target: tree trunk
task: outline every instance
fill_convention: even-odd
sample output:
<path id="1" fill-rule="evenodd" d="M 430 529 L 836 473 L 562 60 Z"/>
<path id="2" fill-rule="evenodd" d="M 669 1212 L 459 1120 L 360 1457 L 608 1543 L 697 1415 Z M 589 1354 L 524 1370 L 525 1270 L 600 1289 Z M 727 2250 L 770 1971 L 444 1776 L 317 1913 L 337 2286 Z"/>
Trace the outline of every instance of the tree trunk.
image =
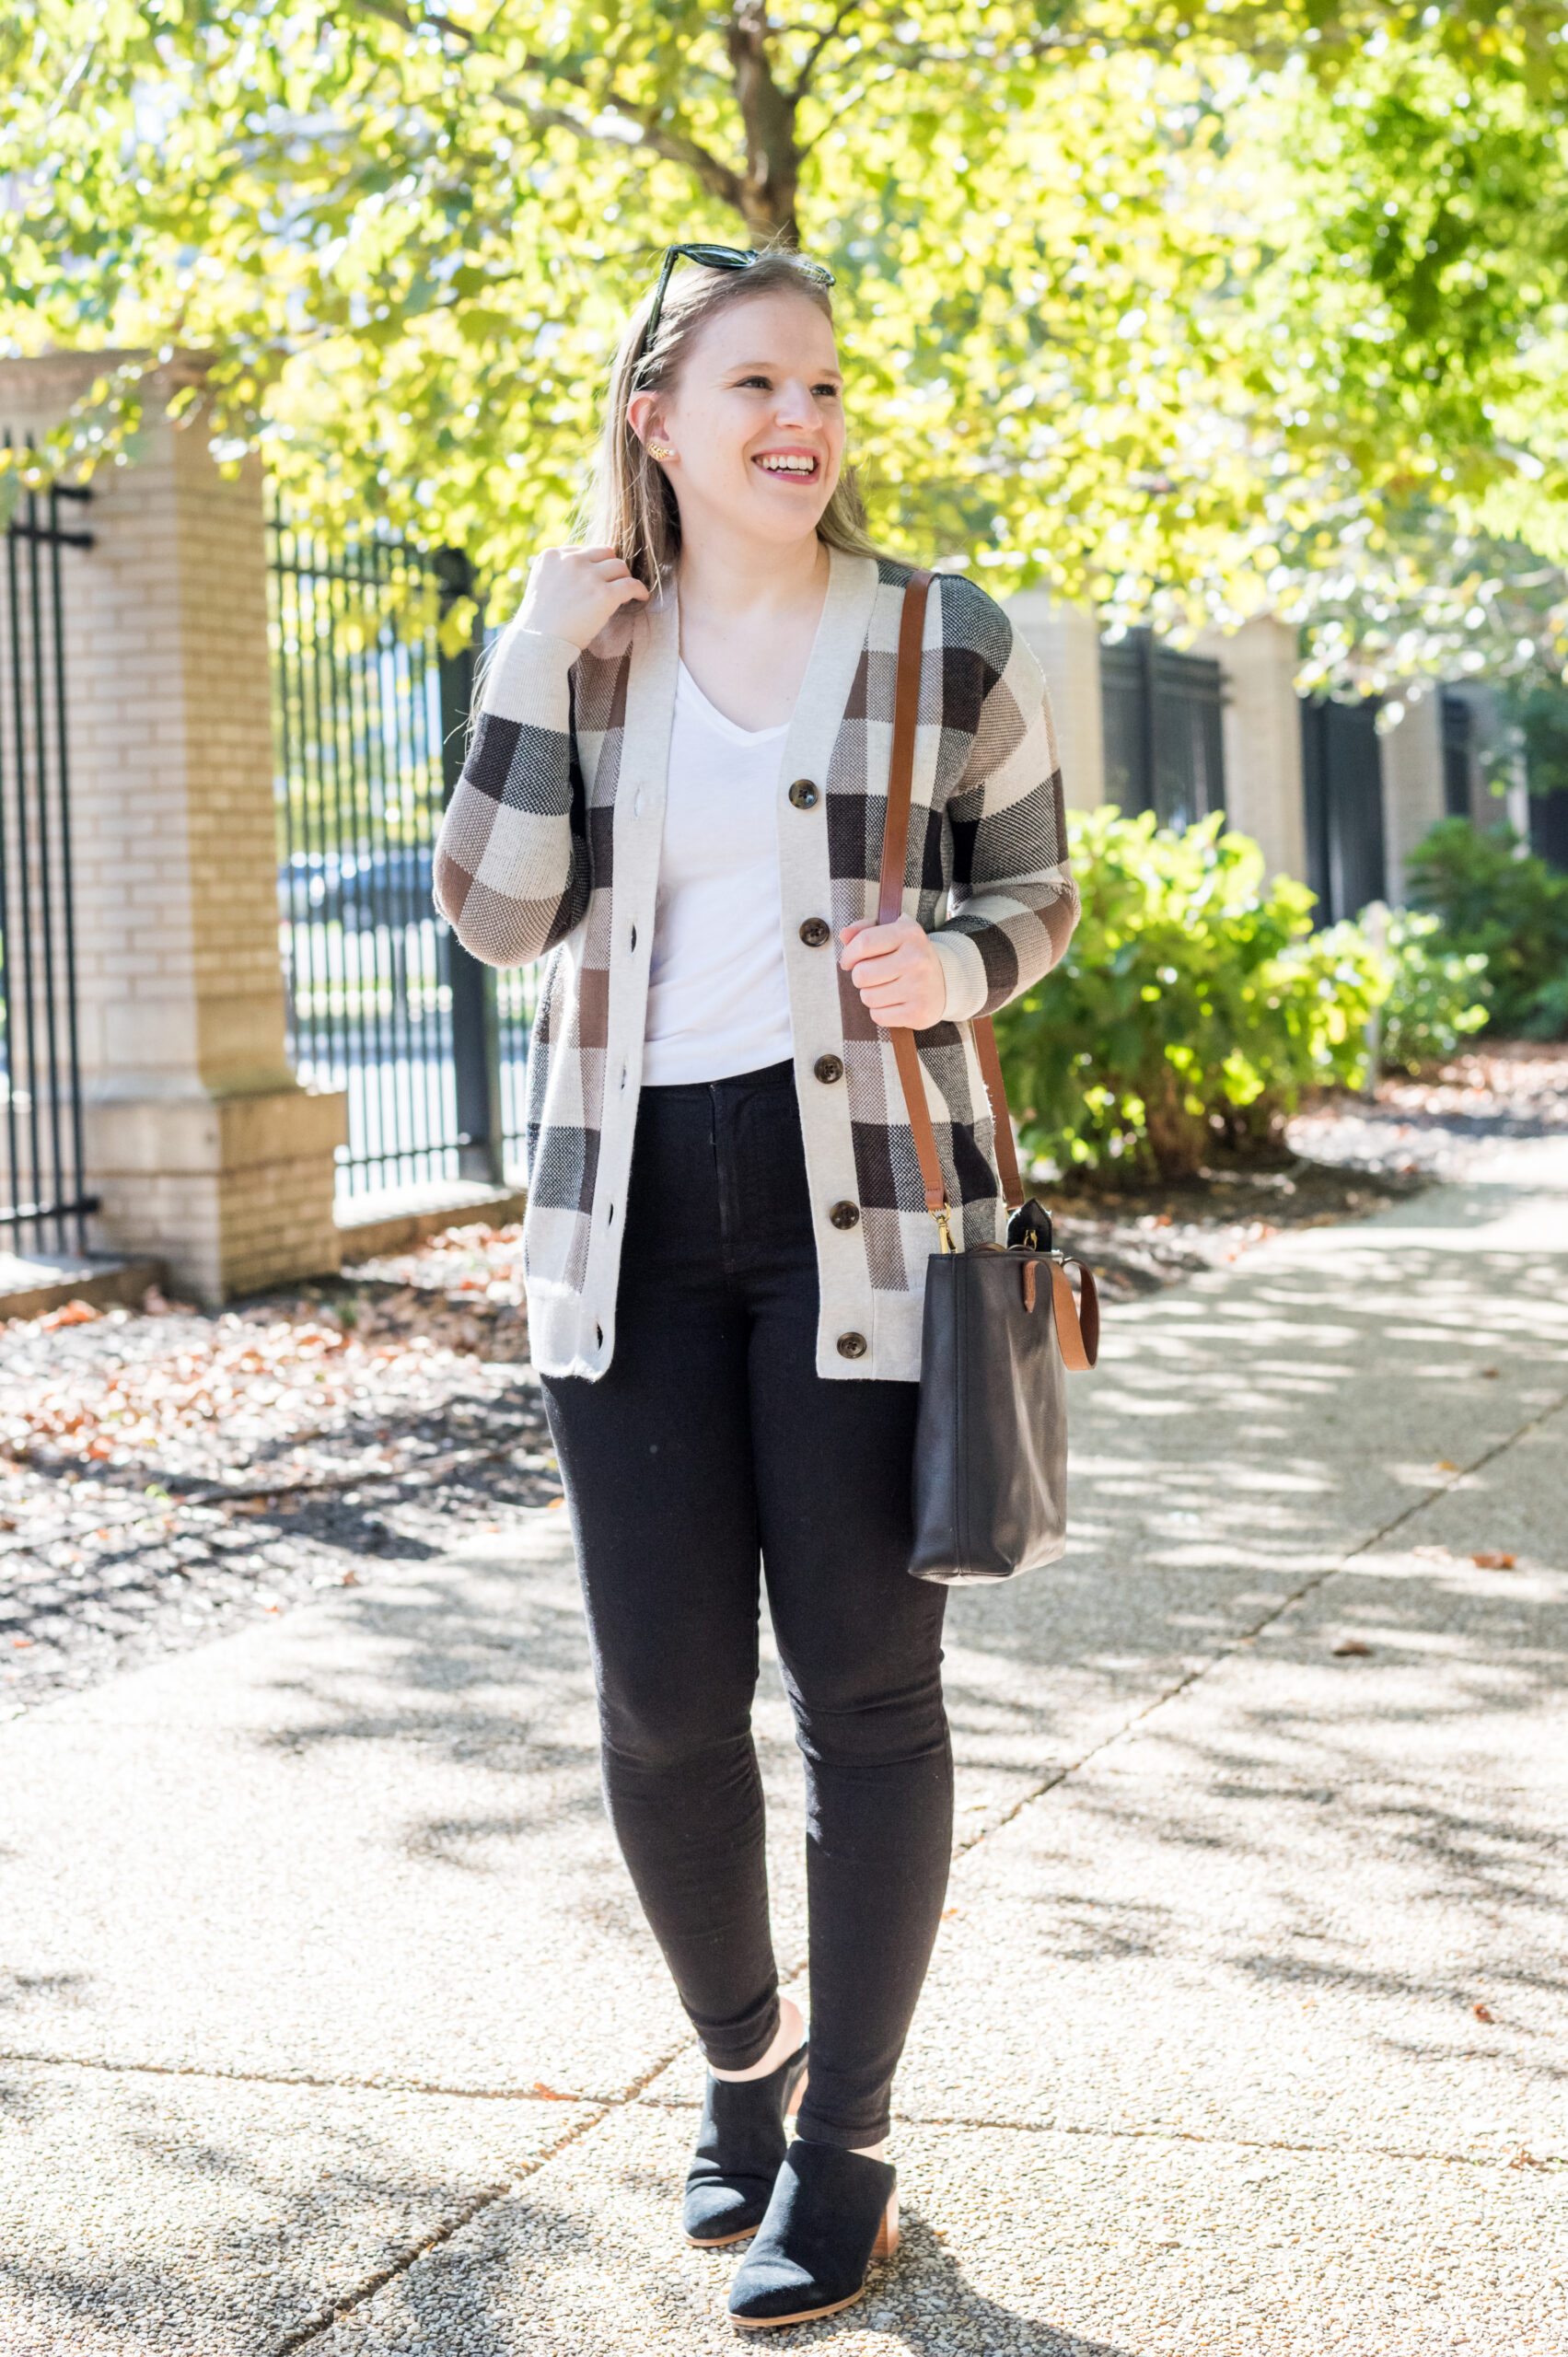
<path id="1" fill-rule="evenodd" d="M 765 0 L 736 0 L 728 34 L 728 47 L 738 101 L 745 128 L 747 161 L 740 204 L 749 233 L 760 247 L 774 242 L 795 249 L 799 243 L 796 209 L 800 162 L 796 135 L 796 100 L 774 81 L 767 51 L 767 16 Z"/>

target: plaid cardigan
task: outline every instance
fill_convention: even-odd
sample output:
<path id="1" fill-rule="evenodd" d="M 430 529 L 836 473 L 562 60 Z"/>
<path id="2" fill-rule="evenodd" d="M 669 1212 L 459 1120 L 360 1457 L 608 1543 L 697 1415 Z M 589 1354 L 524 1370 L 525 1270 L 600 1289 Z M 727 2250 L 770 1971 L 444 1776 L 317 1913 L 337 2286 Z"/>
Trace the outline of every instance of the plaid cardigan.
<path id="1" fill-rule="evenodd" d="M 436 903 L 467 948 L 486 963 L 510 968 L 545 956 L 528 1078 L 525 1273 L 534 1362 L 548 1375 L 598 1377 L 613 1353 L 620 1248 L 638 1098 L 679 636 L 674 593 L 621 612 L 587 650 L 514 626 L 501 640 L 484 684 L 481 717 L 435 853 Z M 840 927 L 876 913 L 890 746 L 897 641 L 906 566 L 833 552 L 825 608 L 781 761 L 776 804 L 785 955 L 806 1162 L 819 1220 L 818 1373 L 826 1378 L 918 1378 L 925 1262 L 935 1245 L 891 1049 L 837 962 Z M 916 1037 L 956 1229 L 965 1246 L 1002 1240 L 1005 1224 L 987 1098 L 967 1019 L 1002 1005 L 1062 958 L 1077 918 L 1077 894 L 1067 868 L 1061 782 L 1042 674 L 998 605 L 965 577 L 942 575 L 929 598 L 903 908 L 931 934 L 947 980 L 946 1018 Z M 846 1198 L 862 1213 L 846 1230 L 825 1215 Z"/>

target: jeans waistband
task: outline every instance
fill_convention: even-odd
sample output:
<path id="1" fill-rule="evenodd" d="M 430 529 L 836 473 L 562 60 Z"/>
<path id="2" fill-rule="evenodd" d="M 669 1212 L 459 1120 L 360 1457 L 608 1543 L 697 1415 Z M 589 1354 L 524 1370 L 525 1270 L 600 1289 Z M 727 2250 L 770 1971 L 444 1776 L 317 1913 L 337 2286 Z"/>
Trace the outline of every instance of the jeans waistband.
<path id="1" fill-rule="evenodd" d="M 786 1059 L 766 1067 L 713 1081 L 644 1086 L 642 1097 L 662 1102 L 693 1101 L 709 1097 L 712 1091 L 747 1092 L 793 1088 L 795 1084 L 794 1061 Z"/>

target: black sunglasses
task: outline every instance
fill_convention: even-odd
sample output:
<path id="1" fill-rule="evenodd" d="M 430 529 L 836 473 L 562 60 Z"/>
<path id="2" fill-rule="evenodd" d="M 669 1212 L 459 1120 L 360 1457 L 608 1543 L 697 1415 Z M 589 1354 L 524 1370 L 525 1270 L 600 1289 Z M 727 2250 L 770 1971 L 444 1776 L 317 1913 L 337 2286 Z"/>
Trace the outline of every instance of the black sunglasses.
<path id="1" fill-rule="evenodd" d="M 643 341 L 643 361 L 652 353 L 659 325 L 665 296 L 678 259 L 686 259 L 706 268 L 734 271 L 747 270 L 765 257 L 754 250 L 739 250 L 719 244 L 672 244 L 666 250 Z M 832 273 L 821 264 L 790 254 L 778 257 L 786 260 L 804 276 L 823 286 L 830 287 L 836 283 Z"/>

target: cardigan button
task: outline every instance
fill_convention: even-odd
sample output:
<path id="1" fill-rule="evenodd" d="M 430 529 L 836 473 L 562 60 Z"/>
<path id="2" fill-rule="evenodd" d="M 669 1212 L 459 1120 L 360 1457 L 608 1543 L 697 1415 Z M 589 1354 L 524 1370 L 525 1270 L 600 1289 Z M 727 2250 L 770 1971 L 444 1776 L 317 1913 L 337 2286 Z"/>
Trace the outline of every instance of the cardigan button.
<path id="1" fill-rule="evenodd" d="M 865 1337 L 858 1332 L 851 1331 L 841 1335 L 836 1342 L 839 1354 L 848 1359 L 859 1359 L 866 1354 L 867 1344 Z"/>
<path id="2" fill-rule="evenodd" d="M 858 1223 L 861 1216 L 859 1207 L 851 1201 L 841 1201 L 831 1206 L 829 1214 L 831 1224 L 840 1230 L 853 1229 Z"/>
<path id="3" fill-rule="evenodd" d="M 813 1068 L 815 1076 L 821 1084 L 828 1085 L 836 1083 L 843 1077 L 844 1068 L 842 1061 L 835 1054 L 825 1054 L 818 1059 Z"/>
<path id="4" fill-rule="evenodd" d="M 797 779 L 788 788 L 788 799 L 795 807 L 801 810 L 807 810 L 815 807 L 819 797 L 816 784 L 808 779 Z"/>
<path id="5" fill-rule="evenodd" d="M 805 946 L 813 948 L 821 946 L 830 939 L 830 928 L 827 921 L 819 917 L 812 917 L 804 922 L 799 928 L 799 937 Z"/>

